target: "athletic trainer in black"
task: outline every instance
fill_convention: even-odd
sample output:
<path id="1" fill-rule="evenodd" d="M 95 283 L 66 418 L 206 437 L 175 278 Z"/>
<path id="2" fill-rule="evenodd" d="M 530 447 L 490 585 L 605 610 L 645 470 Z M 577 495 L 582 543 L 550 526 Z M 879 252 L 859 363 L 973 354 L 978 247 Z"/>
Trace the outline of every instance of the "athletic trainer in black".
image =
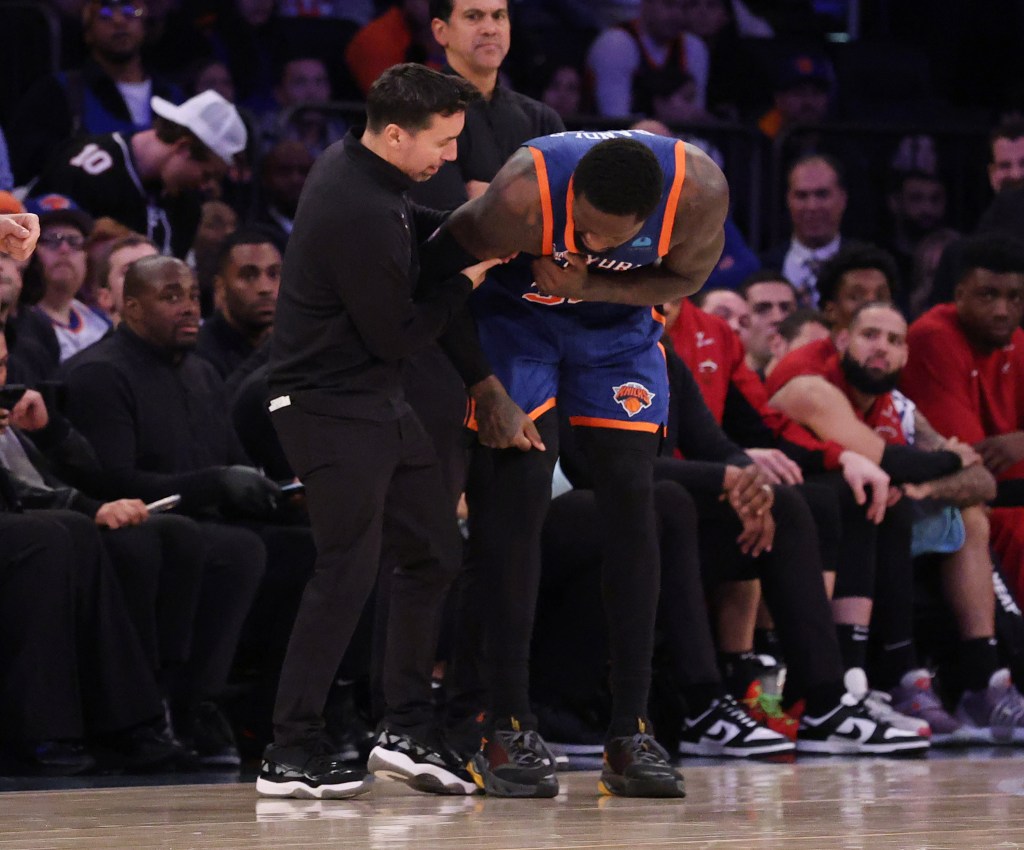
<path id="1" fill-rule="evenodd" d="M 685 798 L 683 775 L 671 766 L 668 754 L 654 739 L 649 722 L 642 718 L 636 718 L 636 731 L 629 735 L 609 737 L 605 745 L 603 768 L 598 788 L 601 794 L 630 797 Z"/>
<path id="2" fill-rule="evenodd" d="M 298 746 L 284 747 L 272 744 L 265 749 L 256 785 L 258 794 L 271 797 L 291 797 L 309 799 L 341 799 L 357 796 L 370 790 L 373 779 L 366 771 L 342 763 L 337 755 Z"/>
<path id="3" fill-rule="evenodd" d="M 382 776 L 404 782 L 416 790 L 428 793 L 456 795 L 465 795 L 477 793 L 477 787 L 457 753 L 444 745 L 435 746 L 426 744 L 408 736 L 385 729 L 381 731 L 368 759 L 368 769 L 376 776 Z"/>
<path id="4" fill-rule="evenodd" d="M 555 773 L 555 759 L 536 729 L 525 727 L 516 716 L 498 721 L 483 739 L 481 747 L 467 767 L 477 785 L 490 796 L 525 798 L 549 798 L 557 795 L 559 786 Z"/>

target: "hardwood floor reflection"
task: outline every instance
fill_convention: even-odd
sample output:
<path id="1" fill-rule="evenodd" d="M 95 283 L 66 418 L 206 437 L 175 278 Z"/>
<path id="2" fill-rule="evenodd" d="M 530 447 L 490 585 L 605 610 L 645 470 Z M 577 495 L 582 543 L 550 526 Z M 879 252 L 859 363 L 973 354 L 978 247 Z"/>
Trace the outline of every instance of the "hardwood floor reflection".
<path id="1" fill-rule="evenodd" d="M 1005 756 L 917 760 L 832 759 L 812 763 L 684 765 L 689 797 L 682 801 L 636 800 L 598 797 L 596 771 L 561 773 L 562 792 L 553 800 L 439 797 L 417 794 L 394 782 L 380 781 L 368 796 L 352 801 L 257 800 L 252 783 L 14 792 L 0 795 L 0 850 L 122 850 L 126 848 L 263 848 L 276 850 L 312 848 L 457 848 L 461 850 L 532 848 L 761 848 L 841 850 L 943 850 L 947 848 L 1006 849 L 1024 847 L 1024 758 Z"/>

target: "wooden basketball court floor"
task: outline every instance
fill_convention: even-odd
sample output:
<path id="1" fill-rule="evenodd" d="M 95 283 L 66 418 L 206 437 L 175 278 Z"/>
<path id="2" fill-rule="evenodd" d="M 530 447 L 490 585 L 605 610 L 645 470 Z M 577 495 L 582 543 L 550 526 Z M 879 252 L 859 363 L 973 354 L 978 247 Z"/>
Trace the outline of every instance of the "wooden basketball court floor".
<path id="1" fill-rule="evenodd" d="M 684 800 L 639 800 L 597 797 L 595 770 L 560 773 L 562 791 L 554 800 L 510 800 L 482 797 L 458 798 L 421 795 L 391 781 L 379 781 L 369 795 L 349 801 L 258 800 L 252 782 L 20 791 L 0 794 L 0 850 L 169 850 L 212 849 L 303 850 L 307 848 L 413 848 L 445 850 L 604 848 L 755 848 L 759 850 L 987 850 L 1024 848 L 1024 756 L 992 750 L 953 757 L 915 760 L 823 759 L 785 764 L 683 763 L 689 796 Z"/>

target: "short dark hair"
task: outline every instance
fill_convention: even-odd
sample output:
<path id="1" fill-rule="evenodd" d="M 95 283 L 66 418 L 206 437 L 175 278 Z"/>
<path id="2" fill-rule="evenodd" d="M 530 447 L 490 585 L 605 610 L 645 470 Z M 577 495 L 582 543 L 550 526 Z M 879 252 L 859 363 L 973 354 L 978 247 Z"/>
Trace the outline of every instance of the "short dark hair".
<path id="1" fill-rule="evenodd" d="M 740 286 L 738 292 L 747 300 L 749 291 L 753 286 L 763 283 L 781 283 L 788 286 L 796 295 L 796 288 L 779 270 L 772 268 L 763 268 L 752 273 L 746 277 Z"/>
<path id="2" fill-rule="evenodd" d="M 973 270 L 981 268 L 996 273 L 1024 273 L 1024 243 L 1019 238 L 1000 232 L 986 232 L 965 237 L 957 243 L 958 251 L 955 257 L 953 280 L 957 285 L 964 280 Z"/>
<path id="3" fill-rule="evenodd" d="M 821 305 L 834 301 L 843 275 L 852 270 L 865 269 L 876 269 L 882 272 L 887 281 L 891 296 L 895 298 L 900 285 L 899 274 L 895 261 L 890 253 L 871 243 L 856 241 L 846 241 L 838 252 L 824 264 L 816 280 L 816 287 Z"/>
<path id="4" fill-rule="evenodd" d="M 902 192 L 906 185 L 911 180 L 917 180 L 937 183 L 944 189 L 946 189 L 946 184 L 943 178 L 940 174 L 916 169 L 895 169 L 889 172 L 887 183 L 888 182 L 890 192 Z"/>
<path id="5" fill-rule="evenodd" d="M 284 248 L 279 237 L 268 228 L 260 225 L 250 225 L 237 229 L 229 234 L 222 243 L 218 254 L 215 268 L 218 273 L 222 273 L 234 248 L 241 245 L 255 245 L 270 244 L 283 256 Z"/>
<path id="6" fill-rule="evenodd" d="M 706 288 L 702 288 L 690 296 L 690 301 L 697 307 L 702 308 L 708 296 L 716 292 L 732 292 L 736 294 L 734 290 L 729 287 L 719 285 Z"/>
<path id="7" fill-rule="evenodd" d="M 469 103 L 480 98 L 480 93 L 472 84 L 458 76 L 442 74 L 416 63 L 403 63 L 387 68 L 371 86 L 366 99 L 367 128 L 372 132 L 381 132 L 388 124 L 395 124 L 410 132 L 416 132 L 429 126 L 434 115 L 448 116 L 464 111 Z"/>
<path id="8" fill-rule="evenodd" d="M 788 184 L 795 169 L 810 162 L 817 161 L 822 161 L 827 165 L 835 172 L 838 184 L 843 190 L 847 189 L 845 169 L 840 160 L 831 154 L 820 152 L 813 152 L 801 155 L 790 164 L 786 172 L 786 183 Z"/>
<path id="9" fill-rule="evenodd" d="M 1013 116 L 1002 119 L 992 130 L 989 136 L 989 152 L 990 162 L 994 160 L 993 156 L 994 152 L 994 144 L 996 140 L 1003 138 L 1010 140 L 1015 140 L 1024 136 L 1024 118 L 1016 116 Z"/>
<path id="10" fill-rule="evenodd" d="M 869 301 L 857 306 L 850 318 L 847 328 L 852 328 L 859 318 L 862 313 L 869 309 L 882 308 L 891 310 L 900 316 L 906 321 L 906 316 L 897 304 L 893 302 L 873 301 Z"/>
<path id="11" fill-rule="evenodd" d="M 454 0 L 430 0 L 429 5 L 429 16 L 431 20 L 436 18 L 448 22 L 454 10 Z"/>
<path id="12" fill-rule="evenodd" d="M 578 195 L 583 196 L 597 209 L 609 215 L 632 215 L 638 219 L 645 219 L 653 213 L 661 199 L 664 186 L 664 176 L 657 157 L 649 147 L 634 139 L 616 138 L 602 141 L 590 149 L 580 160 L 573 174 L 574 191 Z"/>
<path id="13" fill-rule="evenodd" d="M 811 323 L 817 323 L 828 329 L 829 324 L 824 315 L 819 311 L 812 308 L 799 308 L 784 318 L 780 323 L 777 330 L 778 334 L 788 342 L 792 342 L 799 334 L 804 326 Z"/>

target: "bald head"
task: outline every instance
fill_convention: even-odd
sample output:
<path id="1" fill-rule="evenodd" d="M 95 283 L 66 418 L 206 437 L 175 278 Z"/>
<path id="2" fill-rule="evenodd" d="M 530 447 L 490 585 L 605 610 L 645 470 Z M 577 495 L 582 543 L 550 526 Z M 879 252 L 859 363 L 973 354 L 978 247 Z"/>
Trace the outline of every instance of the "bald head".
<path id="1" fill-rule="evenodd" d="M 199 327 L 199 288 L 191 269 L 182 261 L 171 257 L 152 256 L 141 258 L 130 266 L 125 277 L 124 302 L 124 321 L 132 332 L 155 347 L 178 354 L 194 347 Z"/>
<path id="2" fill-rule="evenodd" d="M 179 271 L 183 268 L 187 273 L 191 274 L 189 267 L 182 261 L 176 258 L 158 255 L 141 258 L 133 263 L 126 271 L 124 285 L 124 297 L 129 298 L 137 298 L 145 292 L 159 288 L 163 280 L 169 276 L 165 273 L 173 268 Z"/>

